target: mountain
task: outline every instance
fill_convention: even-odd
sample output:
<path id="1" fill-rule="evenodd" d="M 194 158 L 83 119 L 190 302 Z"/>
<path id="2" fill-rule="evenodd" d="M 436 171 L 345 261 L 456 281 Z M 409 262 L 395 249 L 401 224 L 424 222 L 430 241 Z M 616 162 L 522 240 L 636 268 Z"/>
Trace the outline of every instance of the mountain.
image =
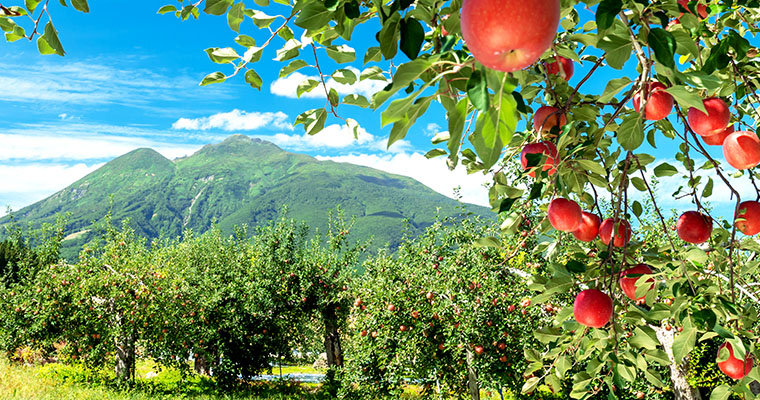
<path id="1" fill-rule="evenodd" d="M 63 253 L 68 258 L 75 256 L 79 248 L 91 239 L 93 222 L 102 219 L 110 209 L 115 222 L 128 217 L 137 232 L 149 238 L 180 235 L 183 230 L 190 228 L 197 232 L 206 231 L 215 220 L 222 230 L 230 232 L 235 225 L 254 226 L 277 218 L 286 204 L 289 216 L 322 230 L 327 226 L 327 212 L 339 204 L 347 216 L 355 216 L 356 222 L 352 231 L 360 239 L 374 237 L 373 248 L 389 244 L 392 248 L 397 245 L 408 220 L 412 230 L 420 231 L 433 222 L 437 213 L 443 217 L 462 213 L 462 204 L 437 193 L 413 179 L 357 165 L 318 160 L 306 155 L 287 152 L 272 143 L 235 134 L 218 144 L 207 145 L 191 156 L 170 161 L 152 149 L 138 149 L 117 158 L 52 196 L 15 212 L 13 217 L 22 224 L 52 222 L 59 213 L 70 213 Z M 466 204 L 466 211 L 493 219 L 493 215 L 487 208 Z M 0 220 L 0 226 L 10 219 L 6 216 Z"/>

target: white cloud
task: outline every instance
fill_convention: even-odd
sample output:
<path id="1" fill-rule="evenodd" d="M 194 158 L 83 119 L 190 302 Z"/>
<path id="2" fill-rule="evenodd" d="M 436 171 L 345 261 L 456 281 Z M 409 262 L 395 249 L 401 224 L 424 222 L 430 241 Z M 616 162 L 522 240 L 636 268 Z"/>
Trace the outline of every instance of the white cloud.
<path id="1" fill-rule="evenodd" d="M 0 148 L 0 161 L 17 160 L 39 161 L 44 160 L 85 160 L 114 158 L 137 148 L 146 147 L 152 148 L 169 159 L 191 154 L 202 146 L 184 143 L 172 143 L 140 137 L 128 137 L 112 135 L 99 135 L 95 134 L 74 136 L 61 136 L 53 134 L 29 134 L 25 135 L 7 134 L 0 134 L 0 143 L 4 143 Z"/>
<path id="2" fill-rule="evenodd" d="M 415 179 L 439 193 L 454 199 L 454 189 L 459 187 L 462 200 L 466 202 L 491 207 L 488 203 L 488 191 L 483 185 L 493 181 L 489 176 L 481 174 L 468 175 L 465 169 L 461 165 L 453 171 L 449 170 L 446 164 L 445 158 L 426 159 L 422 153 L 409 153 L 405 152 L 396 154 L 355 154 L 344 156 L 329 157 L 325 156 L 317 156 L 318 159 L 344 162 L 366 166 Z"/>
<path id="3" fill-rule="evenodd" d="M 424 134 L 429 137 L 433 137 L 438 133 L 442 131 L 442 128 L 437 124 L 432 122 L 427 124 L 423 131 Z"/>
<path id="4" fill-rule="evenodd" d="M 326 82 L 327 89 L 334 88 L 340 95 L 357 94 L 365 96 L 369 100 L 371 95 L 383 89 L 387 84 L 387 82 L 369 79 L 357 82 L 353 85 L 341 84 L 336 82 L 330 77 Z M 309 79 L 319 80 L 319 76 L 308 76 L 299 72 L 295 72 L 287 77 L 278 79 L 270 84 L 270 92 L 273 94 L 290 98 L 297 98 L 297 87 L 303 82 Z M 300 98 L 325 98 L 325 92 L 322 83 L 310 91 L 302 94 Z M 347 68 L 354 72 L 358 77 L 360 73 L 356 68 Z"/>
<path id="5" fill-rule="evenodd" d="M 288 115 L 282 112 L 248 112 L 235 109 L 229 112 L 219 113 L 206 117 L 190 119 L 186 118 L 181 118 L 172 124 L 172 129 L 179 130 L 200 130 L 221 129 L 227 131 L 242 131 L 255 130 L 263 128 L 274 128 L 288 130 L 294 130 Z"/>
<path id="6" fill-rule="evenodd" d="M 290 135 L 282 133 L 269 136 L 258 136 L 259 138 L 270 141 L 289 150 L 296 151 L 310 151 L 322 149 L 334 149 L 359 148 L 378 151 L 386 151 L 386 140 L 371 134 L 361 127 L 357 128 L 358 136 L 354 137 L 353 131 L 348 126 L 344 125 L 333 124 L 327 126 L 321 131 L 314 135 L 308 135 L 307 133 Z M 388 151 L 393 152 L 400 152 L 405 151 L 411 148 L 410 142 L 404 140 L 400 140 L 393 145 Z"/>
<path id="7" fill-rule="evenodd" d="M 103 165 L 102 163 L 88 165 L 84 163 L 70 164 L 55 163 L 51 164 L 34 163 L 26 165 L 0 165 L 0 182 L 4 182 L 0 191 L 0 216 L 5 214 L 7 205 L 16 210 L 25 206 L 48 197 Z"/>

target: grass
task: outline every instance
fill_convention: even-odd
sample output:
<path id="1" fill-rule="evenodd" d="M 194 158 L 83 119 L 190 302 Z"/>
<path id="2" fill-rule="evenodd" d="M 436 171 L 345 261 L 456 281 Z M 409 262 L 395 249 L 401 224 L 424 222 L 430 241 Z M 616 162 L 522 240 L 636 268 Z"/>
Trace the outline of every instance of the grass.
<path id="1" fill-rule="evenodd" d="M 158 370 L 155 363 L 149 360 L 138 361 L 136 388 L 130 389 L 118 388 L 107 382 L 114 377 L 110 371 L 94 371 L 75 365 L 51 364 L 43 366 L 28 366 L 13 364 L 0 356 L 0 400 L 159 400 L 182 399 L 207 400 L 323 400 L 327 398 L 318 392 L 318 384 L 270 383 L 259 383 L 252 385 L 250 391 L 218 392 L 211 383 L 209 378 L 194 376 L 183 380 L 178 370 L 167 369 Z M 317 373 L 324 372 L 308 366 L 283 366 L 283 373 Z M 401 398 L 409 400 L 418 399 L 419 387 L 407 386 Z M 482 400 L 499 400 L 498 394 L 481 391 Z M 159 372 L 156 377 L 149 379 L 144 378 L 149 371 Z M 278 375 L 280 369 L 275 368 Z M 504 398 L 511 399 L 511 395 Z"/>

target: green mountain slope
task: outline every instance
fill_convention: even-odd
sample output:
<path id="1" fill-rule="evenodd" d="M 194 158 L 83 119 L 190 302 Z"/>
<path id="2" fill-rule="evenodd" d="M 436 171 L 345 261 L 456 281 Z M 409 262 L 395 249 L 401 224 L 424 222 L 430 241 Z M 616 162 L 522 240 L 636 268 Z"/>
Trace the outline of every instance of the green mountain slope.
<path id="1" fill-rule="evenodd" d="M 129 217 L 133 227 L 141 234 L 151 238 L 162 235 L 175 236 L 189 228 L 199 232 L 207 230 L 214 221 L 226 232 L 236 225 L 254 226 L 277 218 L 284 205 L 288 205 L 288 216 L 307 222 L 312 228 L 325 229 L 327 221 L 327 212 L 340 204 L 347 216 L 356 216 L 353 232 L 358 239 L 374 236 L 374 247 L 398 244 L 407 219 L 413 230 L 420 230 L 433 222 L 437 213 L 444 216 L 456 215 L 462 212 L 460 203 L 439 194 L 413 179 L 357 165 L 318 160 L 310 156 L 286 152 L 272 143 L 235 134 L 221 143 L 206 146 L 191 156 L 171 161 L 151 149 L 139 149 L 117 158 L 49 198 L 15 212 L 15 218 L 23 224 L 53 222 L 57 213 L 70 213 L 64 256 L 71 257 L 91 237 L 92 222 L 103 218 L 113 203 L 112 214 L 116 221 Z M 493 218 L 489 209 L 467 204 L 467 211 Z M 0 225 L 9 221 L 6 217 L 0 220 Z"/>

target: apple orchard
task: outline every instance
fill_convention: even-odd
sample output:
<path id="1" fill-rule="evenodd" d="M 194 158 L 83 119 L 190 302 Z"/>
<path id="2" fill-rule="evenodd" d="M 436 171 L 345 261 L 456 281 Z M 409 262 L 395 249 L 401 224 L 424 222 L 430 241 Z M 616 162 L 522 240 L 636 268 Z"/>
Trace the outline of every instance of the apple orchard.
<path id="1" fill-rule="evenodd" d="M 205 50 L 222 71 L 208 74 L 200 85 L 219 83 L 239 75 L 256 90 L 264 84 L 255 69 L 262 56 L 281 62 L 280 78 L 305 69 L 319 75 L 300 84 L 296 93 L 325 92 L 325 106 L 300 113 L 295 122 L 309 134 L 319 134 L 328 119 L 340 121 L 357 132 L 358 122 L 342 116 L 341 111 L 354 106 L 379 111 L 382 125 L 390 128 L 388 146 L 406 137 L 422 113 L 444 113 L 448 131 L 435 137 L 427 158 L 445 157 L 450 169 L 462 164 L 469 172 L 493 176 L 488 198 L 501 223 L 499 232 L 480 238 L 477 243 L 494 251 L 503 270 L 527 253 L 543 264 L 542 271 L 518 280 L 529 287 L 532 306 L 567 304 L 550 315 L 543 313 L 519 377 L 522 393 L 532 393 L 541 385 L 575 398 L 616 397 L 615 393 L 640 381 L 655 389 L 663 386 L 663 370 L 677 399 L 693 399 L 701 396 L 687 381 L 685 372 L 696 348 L 709 341 L 719 348 L 709 355 L 726 378 L 711 389 L 710 399 L 753 398 L 758 391 L 758 286 L 760 207 L 755 167 L 760 163 L 760 142 L 754 128 L 760 119 L 760 64 L 752 40 L 760 30 L 760 2 L 747 0 L 407 0 L 377 1 L 339 0 L 257 0 L 253 2 L 226 0 L 183 1 L 160 8 L 159 13 L 185 20 L 206 14 L 228 18 L 231 43 Z M 324 83 L 327 77 L 349 86 L 368 79 L 387 82 L 386 87 L 369 98 L 358 93 L 342 96 Z M 690 202 L 689 210 L 671 217 L 665 208 L 659 178 L 681 178 L 672 198 Z M 472 383 L 472 368 L 493 346 L 470 342 L 464 367 L 451 361 Z M 37 41 L 42 53 L 62 55 L 63 49 L 51 22 Z M 3 30 L 24 37 L 24 30 L 13 21 L 23 8 L 11 7 L 0 20 Z M 716 214 L 708 202 L 715 198 L 733 203 L 728 219 Z M 601 93 L 587 93 L 587 82 L 602 79 L 608 82 Z M 493 316 L 513 311 L 514 305 L 493 301 Z M 379 338 L 373 327 L 358 327 L 356 333 L 366 340 Z M 358 295 L 353 308 L 362 308 L 368 297 L 387 296 L 370 292 Z M 387 299 L 381 302 L 387 316 L 396 313 L 398 305 Z M 659 148 L 672 149 L 666 159 L 645 153 Z M 411 335 L 417 331 L 404 322 L 398 330 Z M 358 61 L 354 47 L 370 45 Z M 739 196 L 747 187 L 755 188 L 751 199 Z M 497 350 L 507 345 L 494 340 Z"/>

